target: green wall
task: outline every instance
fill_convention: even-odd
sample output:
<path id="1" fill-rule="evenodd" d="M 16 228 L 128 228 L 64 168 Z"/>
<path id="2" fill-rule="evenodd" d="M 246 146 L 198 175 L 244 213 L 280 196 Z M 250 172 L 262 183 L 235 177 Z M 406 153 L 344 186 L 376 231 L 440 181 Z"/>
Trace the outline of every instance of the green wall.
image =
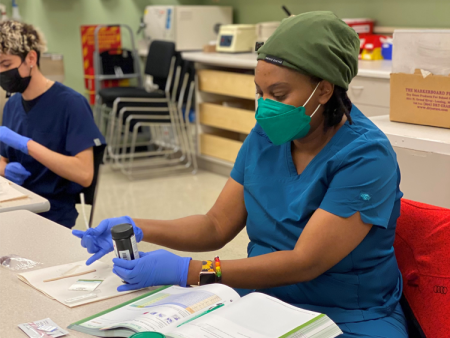
<path id="1" fill-rule="evenodd" d="M 313 1 L 297 0 L 125 0 L 17 0 L 23 20 L 40 28 L 47 38 L 49 52 L 63 53 L 65 60 L 66 79 L 65 84 L 80 92 L 84 92 L 81 46 L 79 26 L 90 24 L 109 24 L 118 23 L 129 24 L 136 33 L 145 6 L 153 4 L 180 4 L 191 5 L 200 4 L 233 6 L 236 23 L 254 23 L 265 21 L 281 20 L 285 15 L 280 6 L 284 4 L 295 14 L 307 11 L 318 10 L 331 10 L 341 17 L 370 17 L 376 19 L 378 24 L 383 26 L 406 27 L 450 27 L 448 16 L 450 12 L 450 0 L 319 0 Z M 8 15 L 10 15 L 10 6 L 11 0 L 0 0 L 0 2 L 8 5 Z"/>
<path id="2" fill-rule="evenodd" d="M 285 5 L 294 15 L 303 12 L 318 10 L 330 10 L 336 13 L 338 16 L 343 18 L 368 17 L 376 19 L 378 24 L 382 26 L 401 27 L 423 27 L 450 28 L 450 22 L 448 13 L 450 13 L 450 0 L 444 0 L 329 0 L 218 0 L 204 0 L 204 4 L 215 4 L 233 6 L 235 10 L 235 21 L 238 23 L 255 23 L 265 21 L 273 21 L 280 20 L 286 16 L 280 6 Z"/>
<path id="3" fill-rule="evenodd" d="M 82 58 L 80 30 L 80 25 L 99 24 L 112 24 L 116 23 L 127 24 L 136 32 L 145 7 L 152 4 L 194 4 L 199 2 L 194 0 L 152 0 L 29 0 L 17 0 L 23 21 L 35 25 L 44 33 L 48 43 L 48 51 L 63 54 L 65 63 L 65 84 L 84 94 L 84 88 Z M 0 2 L 8 5 L 8 16 L 11 15 L 10 7 L 11 0 L 0 0 Z"/>

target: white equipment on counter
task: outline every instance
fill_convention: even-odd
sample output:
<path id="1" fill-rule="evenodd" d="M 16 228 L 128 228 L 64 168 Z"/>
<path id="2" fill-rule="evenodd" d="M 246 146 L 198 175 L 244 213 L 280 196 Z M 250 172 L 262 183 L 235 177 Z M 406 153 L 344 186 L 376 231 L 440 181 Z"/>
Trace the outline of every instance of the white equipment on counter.
<path id="1" fill-rule="evenodd" d="M 16 2 L 16 0 L 12 0 L 12 19 L 16 21 L 22 21 L 22 19 L 20 13 L 19 8 Z"/>
<path id="2" fill-rule="evenodd" d="M 269 37 L 273 34 L 280 24 L 282 22 L 278 21 L 273 21 L 275 22 L 262 22 L 257 24 L 256 27 L 256 33 L 257 37 L 256 41 L 259 42 L 266 42 Z"/>
<path id="3" fill-rule="evenodd" d="M 256 39 L 256 25 L 244 24 L 237 24 L 233 25 L 224 25 L 220 26 L 219 34 L 217 40 L 216 51 L 219 52 L 235 53 L 240 52 L 250 52 L 254 51 Z"/>
<path id="4" fill-rule="evenodd" d="M 0 3 L 0 12 L 1 16 L 0 18 L 0 22 L 7 21 L 8 19 L 6 11 L 6 6 Z"/>
<path id="5" fill-rule="evenodd" d="M 175 42 L 177 52 L 178 51 L 200 50 L 212 40 L 216 40 L 217 34 L 215 30 L 217 25 L 227 25 L 232 23 L 232 7 L 224 6 L 157 6 L 146 6 L 144 17 L 145 31 L 146 42 L 148 46 L 152 40 L 163 40 Z"/>

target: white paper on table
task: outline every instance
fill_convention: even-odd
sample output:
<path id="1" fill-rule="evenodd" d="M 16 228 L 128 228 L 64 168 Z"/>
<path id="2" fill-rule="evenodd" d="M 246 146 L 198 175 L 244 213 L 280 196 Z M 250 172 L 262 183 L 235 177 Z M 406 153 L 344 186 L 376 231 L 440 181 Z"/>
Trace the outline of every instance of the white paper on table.
<path id="1" fill-rule="evenodd" d="M 7 180 L 1 178 L 0 183 L 0 202 L 5 202 L 18 199 L 25 198 L 28 196 L 20 192 L 11 185 Z"/>
<path id="2" fill-rule="evenodd" d="M 50 298 L 55 300 L 71 308 L 89 303 L 111 298 L 136 291 L 117 292 L 117 287 L 123 284 L 120 278 L 112 272 L 112 266 L 99 261 L 95 262 L 89 266 L 86 266 L 85 261 L 81 261 L 73 263 L 46 268 L 18 274 L 18 278 L 25 283 L 41 292 Z M 87 279 L 104 280 L 94 292 L 98 296 L 94 298 L 84 299 L 76 303 L 67 304 L 65 300 L 81 296 L 92 293 L 91 291 L 78 291 L 70 290 L 70 287 L 80 279 Z M 73 274 L 94 269 L 97 271 L 88 274 L 60 279 L 55 281 L 47 282 L 43 282 L 45 280 L 62 276 L 66 274 L 70 269 L 72 275 Z"/>

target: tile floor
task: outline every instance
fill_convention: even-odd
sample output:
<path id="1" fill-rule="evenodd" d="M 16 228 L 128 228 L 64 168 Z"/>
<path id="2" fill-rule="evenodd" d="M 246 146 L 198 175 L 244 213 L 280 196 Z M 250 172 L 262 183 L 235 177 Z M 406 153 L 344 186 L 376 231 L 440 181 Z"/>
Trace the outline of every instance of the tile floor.
<path id="1" fill-rule="evenodd" d="M 200 171 L 195 175 L 185 173 L 168 176 L 130 181 L 120 172 L 112 171 L 109 166 L 102 166 L 96 208 L 93 224 L 95 227 L 102 219 L 127 215 L 138 218 L 161 219 L 173 219 L 196 214 L 204 214 L 211 208 L 221 191 L 227 180 L 227 177 L 204 171 Z M 223 259 L 234 259 L 246 257 L 247 242 L 249 241 L 245 228 L 235 239 L 219 251 L 212 253 L 195 253 L 189 254 L 172 251 L 186 256 L 188 255 L 194 259 L 211 259 L 217 254 Z M 139 243 L 139 251 L 151 251 L 161 247 L 148 243 Z M 85 230 L 83 218 L 79 207 L 79 215 L 75 229 Z M 89 213 L 90 209 L 87 207 L 85 212 Z"/>

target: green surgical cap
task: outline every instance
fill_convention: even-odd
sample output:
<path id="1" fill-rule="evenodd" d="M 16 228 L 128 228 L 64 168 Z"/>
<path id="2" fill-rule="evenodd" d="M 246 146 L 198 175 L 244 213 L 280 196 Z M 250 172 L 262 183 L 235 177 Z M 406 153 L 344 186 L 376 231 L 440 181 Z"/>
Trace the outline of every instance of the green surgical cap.
<path id="1" fill-rule="evenodd" d="M 328 81 L 347 90 L 350 82 L 358 73 L 358 58 L 360 46 L 360 41 L 356 32 L 333 13 L 326 11 L 316 11 L 302 14 L 284 19 L 274 33 L 258 51 L 258 60 L 261 60 L 293 69 L 305 74 L 309 74 Z"/>

